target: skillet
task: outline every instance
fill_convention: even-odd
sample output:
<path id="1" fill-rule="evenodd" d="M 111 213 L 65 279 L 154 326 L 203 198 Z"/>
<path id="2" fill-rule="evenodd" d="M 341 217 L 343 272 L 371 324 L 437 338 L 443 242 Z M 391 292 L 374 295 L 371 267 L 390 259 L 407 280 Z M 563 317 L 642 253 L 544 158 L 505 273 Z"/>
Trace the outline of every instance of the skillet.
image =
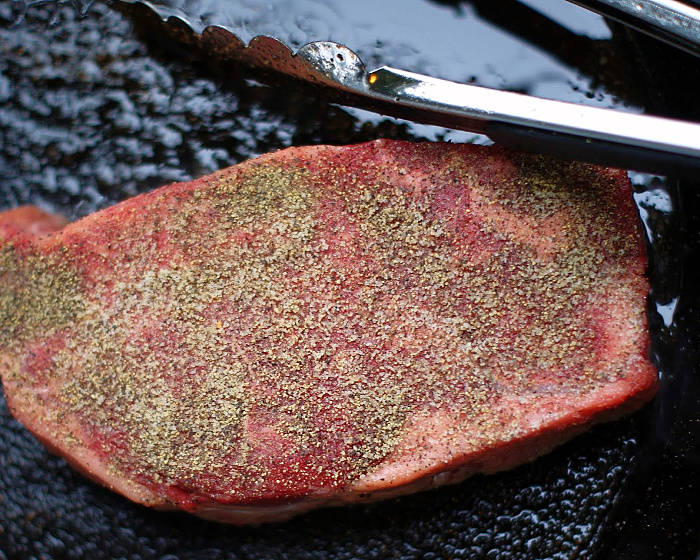
<path id="1" fill-rule="evenodd" d="M 316 512 L 282 525 L 237 529 L 174 514 L 150 512 L 90 483 L 43 449 L 10 415 L 0 398 L 0 558 L 17 558 L 609 558 L 695 558 L 700 552 L 700 495 L 697 487 L 700 396 L 697 271 L 694 266 L 700 249 L 700 203 L 697 186 L 667 178 L 635 177 L 637 198 L 652 239 L 650 313 L 655 355 L 663 375 L 660 396 L 636 416 L 593 430 L 536 462 L 492 477 L 476 477 L 454 487 L 379 504 Z M 262 86 L 258 76 L 197 51 L 197 44 L 169 39 L 169 31 L 140 9 L 121 11 L 96 2 L 81 20 L 70 7 L 33 6 L 16 26 L 17 3 L 0 4 L 0 16 L 6 23 L 0 31 L 0 205 L 5 208 L 33 201 L 75 218 L 121 199 L 172 181 L 189 179 L 265 151 L 292 144 L 355 142 L 379 137 L 484 141 L 444 130 L 391 121 L 333 105 L 322 92 L 273 78 L 275 87 Z M 614 25 L 612 35 L 594 24 L 583 38 L 527 10 L 518 14 L 518 3 L 508 3 L 510 18 L 499 17 L 486 2 L 422 2 L 431 9 L 449 10 L 456 22 L 473 22 L 501 49 L 477 59 L 456 56 L 465 81 L 614 107 L 629 106 L 700 121 L 695 101 L 698 60 Z M 405 63 L 441 70 L 426 52 L 413 50 L 408 39 L 388 52 L 374 43 L 372 52 L 377 59 L 399 53 Z M 554 14 L 570 26 L 579 16 Z M 528 73 L 519 71 L 529 61 Z"/>

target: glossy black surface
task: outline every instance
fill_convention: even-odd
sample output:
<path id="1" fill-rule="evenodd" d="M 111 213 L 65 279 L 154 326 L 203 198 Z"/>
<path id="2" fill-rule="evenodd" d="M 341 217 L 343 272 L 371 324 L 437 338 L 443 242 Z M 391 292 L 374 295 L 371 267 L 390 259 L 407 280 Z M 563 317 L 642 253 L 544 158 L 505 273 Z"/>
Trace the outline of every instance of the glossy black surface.
<path id="1" fill-rule="evenodd" d="M 653 258 L 660 257 L 650 268 L 652 283 L 660 286 L 660 278 L 678 277 L 680 286 L 673 324 L 656 340 L 662 371 L 662 387 L 653 407 L 646 439 L 638 454 L 639 467 L 634 472 L 608 527 L 604 556 L 612 558 L 697 558 L 700 554 L 700 233 L 700 184 L 670 179 L 668 185 L 678 212 L 678 220 L 651 254 Z M 652 108 L 670 116 L 700 121 L 700 110 L 695 93 L 700 82 L 700 64 L 697 58 L 659 47 L 659 43 L 640 34 L 630 37 L 639 55 L 640 73 Z"/>
<path id="2" fill-rule="evenodd" d="M 46 451 L 10 415 L 0 398 L 0 558 L 593 558 L 695 558 L 699 552 L 698 425 L 700 411 L 697 264 L 700 253 L 700 187 L 637 177 L 636 196 L 653 241 L 650 250 L 653 291 L 649 305 L 655 349 L 664 376 L 660 398 L 632 418 L 598 428 L 529 465 L 493 477 L 476 477 L 461 485 L 377 505 L 315 512 L 283 525 L 238 529 L 142 508 L 88 482 Z M 69 6 L 32 5 L 21 23 L 9 26 L 21 12 L 20 2 L 0 2 L 0 124 L 0 208 L 33 202 L 76 218 L 136 193 L 173 181 L 192 178 L 263 152 L 293 144 L 356 142 L 381 137 L 474 140 L 471 135 L 384 120 L 376 115 L 331 105 L 319 92 L 288 81 L 274 80 L 275 87 L 262 86 L 247 69 L 231 66 L 174 40 L 141 11 L 93 4 L 81 20 Z M 699 63 L 645 38 L 584 20 L 553 2 L 538 2 L 555 9 L 548 19 L 510 1 L 499 12 L 490 2 L 433 2 L 410 0 L 451 19 L 450 36 L 436 43 L 457 45 L 449 60 L 428 41 L 412 47 L 413 36 L 394 26 L 381 45 L 373 38 L 385 23 L 369 16 L 355 48 L 407 69 L 426 71 L 443 67 L 469 81 L 563 99 L 613 106 L 646 107 L 656 112 L 700 120 L 696 99 Z M 415 25 L 430 28 L 430 18 L 422 17 Z"/>

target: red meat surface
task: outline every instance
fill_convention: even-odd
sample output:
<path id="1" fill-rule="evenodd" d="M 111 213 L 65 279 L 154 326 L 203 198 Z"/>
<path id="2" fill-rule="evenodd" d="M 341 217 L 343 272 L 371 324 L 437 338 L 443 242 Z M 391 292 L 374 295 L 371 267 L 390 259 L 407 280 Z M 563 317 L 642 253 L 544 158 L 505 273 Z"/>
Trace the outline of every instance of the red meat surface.
<path id="1" fill-rule="evenodd" d="M 0 369 L 10 409 L 43 443 L 89 477 L 142 504 L 164 509 L 183 509 L 208 518 L 239 524 L 281 520 L 314 507 L 385 498 L 460 480 L 473 473 L 501 471 L 532 459 L 597 423 L 637 409 L 654 395 L 659 380 L 647 357 L 645 257 L 629 183 L 623 172 L 479 146 L 378 141 L 358 146 L 289 148 L 185 184 L 175 184 L 134 198 L 63 227 L 61 221 L 32 208 L 16 209 L 0 217 Z"/>

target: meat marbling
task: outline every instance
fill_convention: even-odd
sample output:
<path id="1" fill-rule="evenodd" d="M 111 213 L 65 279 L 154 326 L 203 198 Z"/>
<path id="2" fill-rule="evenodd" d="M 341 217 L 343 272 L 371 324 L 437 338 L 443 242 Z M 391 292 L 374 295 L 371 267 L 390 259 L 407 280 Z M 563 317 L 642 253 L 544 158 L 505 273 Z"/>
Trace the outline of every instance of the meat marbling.
<path id="1" fill-rule="evenodd" d="M 239 524 L 281 520 L 314 507 L 389 497 L 463 479 L 474 472 L 494 472 L 531 460 L 596 423 L 635 410 L 654 395 L 658 378 L 647 358 L 645 257 L 628 180 L 622 172 L 484 147 L 380 141 L 356 146 L 292 148 L 256 159 L 190 183 L 172 185 L 134 198 L 63 227 L 60 220 L 25 207 L 0 217 L 0 369 L 10 409 L 43 443 L 89 477 L 142 504 L 164 509 L 180 508 L 208 518 Z"/>

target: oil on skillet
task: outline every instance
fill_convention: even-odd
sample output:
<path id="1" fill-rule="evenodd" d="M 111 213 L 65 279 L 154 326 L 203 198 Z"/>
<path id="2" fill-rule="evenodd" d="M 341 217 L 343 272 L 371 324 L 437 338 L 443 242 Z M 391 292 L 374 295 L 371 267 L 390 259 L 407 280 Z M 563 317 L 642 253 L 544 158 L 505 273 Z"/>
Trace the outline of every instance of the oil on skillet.
<path id="1" fill-rule="evenodd" d="M 1 28 L 0 123 L 0 205 L 4 208 L 31 201 L 76 217 L 166 182 L 189 179 L 259 153 L 291 144 L 358 141 L 378 136 L 429 138 L 465 138 L 447 131 L 392 123 L 358 111 L 350 113 L 299 93 L 279 92 L 235 77 L 221 84 L 135 36 L 129 20 L 101 3 L 94 3 L 83 20 L 67 7 L 60 8 L 56 26 L 46 26 L 55 14 L 52 6 L 31 7 L 21 25 Z M 61 461 L 48 455 L 8 414 L 3 400 L 0 406 L 0 551 L 8 558 L 158 557 L 169 554 L 185 557 L 239 558 L 468 557 L 480 558 L 581 557 L 597 547 L 597 536 L 622 485 L 642 434 L 637 417 L 590 433 L 538 462 L 495 477 L 478 477 L 460 486 L 384 504 L 315 513 L 282 526 L 237 530 L 175 515 L 158 514 L 133 505 L 84 480 Z M 440 59 L 420 49 L 377 16 L 368 18 L 356 47 L 367 64 L 384 63 L 446 77 L 566 99 L 616 106 L 620 102 L 601 85 L 592 88 L 590 79 L 530 47 L 477 16 L 476 9 L 466 4 L 415 2 L 423 10 L 449 19 L 463 44 Z M 669 217 L 664 191 L 653 184 L 650 189 L 640 188 L 639 201 L 649 213 L 651 228 Z M 329 10 L 338 3 L 324 3 Z"/>

